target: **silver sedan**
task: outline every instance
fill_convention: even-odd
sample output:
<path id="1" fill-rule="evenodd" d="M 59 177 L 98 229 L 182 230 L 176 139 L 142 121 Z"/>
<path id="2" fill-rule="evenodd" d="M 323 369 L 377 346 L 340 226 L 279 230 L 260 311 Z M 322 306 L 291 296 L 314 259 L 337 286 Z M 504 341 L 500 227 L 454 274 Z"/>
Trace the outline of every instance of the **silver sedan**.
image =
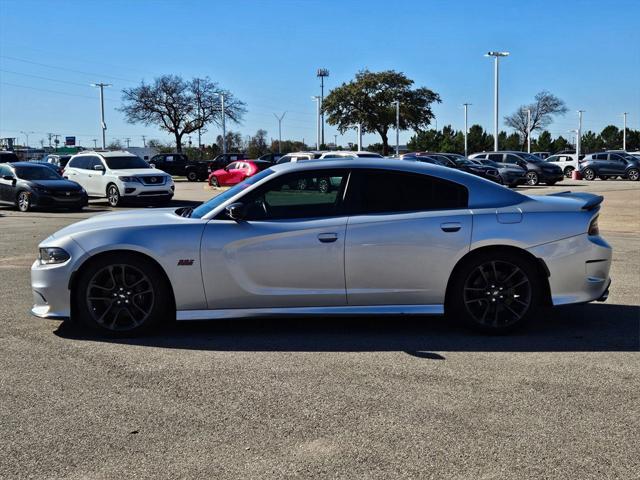
<path id="1" fill-rule="evenodd" d="M 64 228 L 42 242 L 32 270 L 33 314 L 47 318 L 70 318 L 103 333 L 128 334 L 143 332 L 166 320 L 194 320 L 257 316 L 444 314 L 484 331 L 503 332 L 524 324 L 542 307 L 607 299 L 612 249 L 598 233 L 597 221 L 602 197 L 583 193 L 561 193 L 544 196 L 526 196 L 464 172 L 428 164 L 380 159 L 304 161 L 275 166 L 263 171 L 195 208 L 129 211 L 99 215 Z"/>

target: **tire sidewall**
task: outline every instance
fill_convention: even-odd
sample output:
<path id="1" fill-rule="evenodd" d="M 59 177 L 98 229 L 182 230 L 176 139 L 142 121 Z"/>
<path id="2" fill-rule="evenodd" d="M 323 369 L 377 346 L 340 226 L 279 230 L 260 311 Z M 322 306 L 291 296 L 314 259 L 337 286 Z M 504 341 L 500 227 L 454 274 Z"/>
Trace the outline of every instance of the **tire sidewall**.
<path id="1" fill-rule="evenodd" d="M 533 261 L 521 254 L 510 252 L 500 252 L 495 250 L 480 252 L 457 266 L 453 273 L 445 307 L 445 312 L 455 320 L 477 331 L 492 334 L 503 334 L 521 328 L 529 322 L 543 304 L 543 281 L 540 277 L 540 273 Z M 523 317 L 515 323 L 505 327 L 490 327 L 476 322 L 466 308 L 464 300 L 464 286 L 470 274 L 480 265 L 493 260 L 507 262 L 518 266 L 527 276 L 531 285 L 531 301 L 529 309 Z"/>
<path id="2" fill-rule="evenodd" d="M 93 331 L 103 335 L 115 337 L 132 336 L 147 332 L 155 328 L 160 324 L 170 319 L 171 312 L 175 313 L 172 303 L 170 289 L 166 282 L 163 272 L 151 261 L 137 255 L 125 252 L 104 255 L 93 260 L 89 260 L 87 264 L 82 266 L 78 273 L 78 277 L 74 284 L 74 290 L 71 296 L 73 302 L 72 315 L 72 320 L 85 326 Z M 97 271 L 114 264 L 125 264 L 137 268 L 146 274 L 150 281 L 154 290 L 154 303 L 151 313 L 143 324 L 131 330 L 121 331 L 113 331 L 106 328 L 96 322 L 89 311 L 86 300 L 86 291 L 90 281 Z"/>

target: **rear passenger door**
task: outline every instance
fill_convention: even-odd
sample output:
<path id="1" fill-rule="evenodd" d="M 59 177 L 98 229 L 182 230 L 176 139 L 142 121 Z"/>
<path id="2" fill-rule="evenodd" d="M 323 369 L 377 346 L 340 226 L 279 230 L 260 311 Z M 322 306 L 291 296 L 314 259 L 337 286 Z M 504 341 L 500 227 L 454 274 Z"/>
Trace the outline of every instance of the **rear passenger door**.
<path id="1" fill-rule="evenodd" d="M 442 305 L 449 276 L 456 263 L 469 249 L 473 221 L 468 206 L 468 191 L 463 185 L 426 175 L 391 171 L 358 169 L 353 171 L 348 187 L 347 202 L 350 215 L 347 226 L 345 249 L 345 276 L 348 305 Z"/>

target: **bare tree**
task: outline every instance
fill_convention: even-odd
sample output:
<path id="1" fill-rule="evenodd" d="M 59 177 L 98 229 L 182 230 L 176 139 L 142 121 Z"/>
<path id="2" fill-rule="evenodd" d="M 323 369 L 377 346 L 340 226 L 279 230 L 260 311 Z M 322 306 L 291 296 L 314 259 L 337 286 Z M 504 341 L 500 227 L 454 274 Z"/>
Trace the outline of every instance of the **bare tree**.
<path id="1" fill-rule="evenodd" d="M 514 113 L 504 118 L 505 124 L 515 130 L 523 141 L 523 145 L 527 144 L 528 136 L 528 119 L 527 110 L 530 110 L 531 118 L 531 132 L 542 130 L 552 123 L 554 115 L 565 115 L 568 110 L 564 101 L 547 91 L 542 91 L 536 95 L 534 103 L 520 106 Z"/>
<path id="2" fill-rule="evenodd" d="M 220 96 L 224 94 L 225 108 L 225 119 L 238 124 L 246 111 L 244 103 L 237 99 L 229 92 L 222 89 L 208 78 L 197 78 L 187 81 L 176 75 L 164 75 L 154 80 L 153 84 L 148 85 L 143 82 L 140 86 L 123 90 L 123 105 L 120 109 L 125 115 L 128 123 L 142 123 L 146 125 L 154 125 L 174 135 L 178 153 L 182 148 L 182 136 L 199 130 L 206 132 L 206 126 L 212 123 L 220 125 L 222 119 L 221 100 Z"/>

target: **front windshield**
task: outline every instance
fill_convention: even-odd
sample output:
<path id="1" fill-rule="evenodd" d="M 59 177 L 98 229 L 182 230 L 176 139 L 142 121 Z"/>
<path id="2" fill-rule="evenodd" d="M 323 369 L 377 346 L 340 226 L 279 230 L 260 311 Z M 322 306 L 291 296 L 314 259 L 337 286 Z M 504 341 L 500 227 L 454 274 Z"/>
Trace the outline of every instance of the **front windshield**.
<path id="1" fill-rule="evenodd" d="M 59 175 L 52 169 L 45 166 L 28 166 L 26 167 L 16 167 L 15 170 L 17 177 L 24 180 L 59 180 L 63 178 Z"/>
<path id="2" fill-rule="evenodd" d="M 190 217 L 193 218 L 201 218 L 221 205 L 234 196 L 274 172 L 269 168 L 258 173 L 248 178 L 244 181 L 234 186 L 222 193 L 212 198 L 199 206 L 192 211 Z"/>
<path id="3" fill-rule="evenodd" d="M 466 158 L 462 157 L 454 157 L 453 160 L 456 164 L 460 166 L 464 165 L 469 166 L 477 166 L 477 164 Z"/>
<path id="4" fill-rule="evenodd" d="M 122 156 L 120 157 L 106 157 L 105 160 L 109 169 L 113 170 L 122 169 L 138 169 L 151 168 L 149 164 L 139 157 L 135 156 Z"/>
<path id="5" fill-rule="evenodd" d="M 529 153 L 521 152 L 523 153 L 519 153 L 519 156 L 530 162 L 539 163 L 543 161 L 541 158 Z"/>

